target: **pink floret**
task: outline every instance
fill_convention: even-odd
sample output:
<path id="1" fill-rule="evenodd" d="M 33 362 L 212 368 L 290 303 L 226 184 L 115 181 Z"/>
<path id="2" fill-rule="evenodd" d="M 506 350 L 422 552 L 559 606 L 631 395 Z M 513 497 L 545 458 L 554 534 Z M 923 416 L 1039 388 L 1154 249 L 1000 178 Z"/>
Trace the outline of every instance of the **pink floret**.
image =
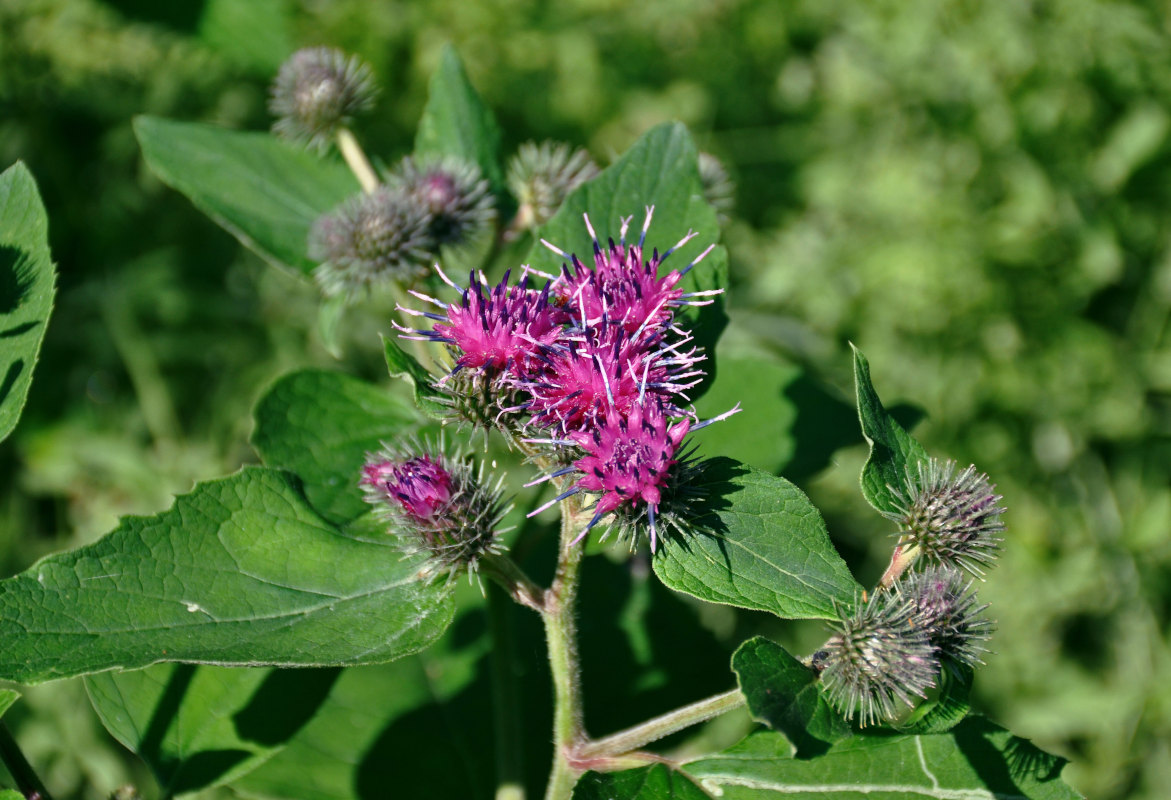
<path id="1" fill-rule="evenodd" d="M 633 505 L 643 502 L 656 511 L 681 443 L 689 431 L 690 421 L 684 419 L 669 425 L 667 419 L 655 405 L 634 404 L 627 415 L 614 415 L 588 432 L 574 432 L 569 437 L 588 454 L 573 464 L 584 473 L 574 486 L 580 490 L 600 494 L 594 515 L 604 515 L 627 503 Z"/>
<path id="2" fill-rule="evenodd" d="M 420 522 L 426 522 L 447 507 L 451 500 L 453 491 L 452 476 L 444 467 L 426 455 L 402 461 L 384 461 L 368 464 L 363 467 L 361 483 L 399 505 L 408 516 Z"/>

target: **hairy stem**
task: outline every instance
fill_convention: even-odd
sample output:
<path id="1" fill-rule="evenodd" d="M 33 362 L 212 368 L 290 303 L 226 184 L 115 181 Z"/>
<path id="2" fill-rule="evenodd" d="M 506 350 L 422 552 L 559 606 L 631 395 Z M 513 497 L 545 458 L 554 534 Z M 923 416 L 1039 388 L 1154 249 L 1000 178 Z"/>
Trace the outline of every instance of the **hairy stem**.
<path id="1" fill-rule="evenodd" d="M 546 800 L 569 800 L 580 772 L 571 762 L 574 752 L 584 738 L 575 612 L 583 548 L 572 545 L 582 514 L 582 504 L 577 496 L 563 502 L 559 560 L 552 587 L 546 592 L 543 614 L 554 694 L 554 761 L 545 796 Z"/>
<path id="2" fill-rule="evenodd" d="M 360 145 L 350 130 L 343 127 L 337 131 L 337 145 L 345 161 L 359 182 L 365 192 L 370 193 L 376 189 L 380 182 L 374 170 Z"/>
<path id="3" fill-rule="evenodd" d="M 6 726 L 0 721 L 0 759 L 7 768 L 21 793 L 29 800 L 51 800 L 49 793 L 23 754 L 14 738 Z"/>
<path id="4" fill-rule="evenodd" d="M 521 748 L 523 728 L 520 716 L 519 699 L 513 666 L 514 645 L 510 618 L 511 607 L 500 590 L 490 585 L 487 589 L 488 619 L 492 642 L 491 672 L 497 781 L 495 800 L 525 800 L 523 777 L 523 756 Z"/>
<path id="5" fill-rule="evenodd" d="M 516 602 L 540 613 L 544 613 L 547 596 L 546 591 L 529 578 L 513 560 L 506 555 L 487 554 L 481 558 L 480 566 L 484 575 L 493 580 Z"/>
<path id="6" fill-rule="evenodd" d="M 739 689 L 734 689 L 677 709 L 617 733 L 592 741 L 579 749 L 578 756 L 583 759 L 622 755 L 671 734 L 743 706 L 746 701 Z"/>

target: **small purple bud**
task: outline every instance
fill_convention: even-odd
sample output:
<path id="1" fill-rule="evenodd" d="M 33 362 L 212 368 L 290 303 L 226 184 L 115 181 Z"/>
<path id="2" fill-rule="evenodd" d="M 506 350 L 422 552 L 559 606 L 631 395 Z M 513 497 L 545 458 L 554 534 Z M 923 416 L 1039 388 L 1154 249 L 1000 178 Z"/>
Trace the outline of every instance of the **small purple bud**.
<path id="1" fill-rule="evenodd" d="M 475 165 L 450 157 L 439 159 L 418 159 L 409 157 L 404 159 L 387 178 L 388 184 L 397 187 L 423 209 L 429 217 L 429 233 L 438 245 L 458 245 L 467 243 L 475 234 L 487 228 L 495 217 L 494 199 L 487 181 Z"/>
<path id="2" fill-rule="evenodd" d="M 963 573 L 953 568 L 935 565 L 922 571 L 906 574 L 894 586 L 895 590 L 914 605 L 916 624 L 927 631 L 941 658 L 971 667 L 982 663 L 980 656 L 986 649 L 983 644 L 990 638 L 992 624 L 980 616 L 988 605 L 977 605 L 972 580 L 965 581 Z"/>
<path id="3" fill-rule="evenodd" d="M 470 462 L 463 456 L 448 457 L 441 452 L 431 453 L 414 448 L 395 448 L 387 446 L 381 452 L 368 454 L 359 484 L 379 518 L 391 523 L 391 532 L 398 535 L 404 550 L 409 553 L 423 552 L 432 558 L 428 571 L 432 576 L 440 573 L 475 572 L 480 558 L 485 554 L 501 552 L 498 524 L 507 510 L 500 505 L 502 480 L 490 487 L 483 481 L 483 468 L 474 473 Z"/>

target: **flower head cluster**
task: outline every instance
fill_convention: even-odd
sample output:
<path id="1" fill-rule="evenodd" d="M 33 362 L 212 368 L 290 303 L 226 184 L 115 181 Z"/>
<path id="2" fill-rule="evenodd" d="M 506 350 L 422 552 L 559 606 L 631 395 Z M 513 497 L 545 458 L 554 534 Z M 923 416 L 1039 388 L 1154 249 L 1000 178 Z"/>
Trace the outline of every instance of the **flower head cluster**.
<path id="1" fill-rule="evenodd" d="M 410 286 L 434 262 L 440 247 L 463 244 L 491 224 L 495 214 L 492 196 L 477 167 L 457 159 L 419 160 L 408 157 L 374 191 L 358 193 L 322 216 L 313 224 L 309 239 L 309 256 L 320 263 L 314 275 L 326 296 L 353 296 L 391 280 Z"/>
<path id="2" fill-rule="evenodd" d="M 303 141 L 318 149 L 324 149 L 340 127 L 348 125 L 354 115 L 371 107 L 376 91 L 370 68 L 359 59 L 332 48 L 317 47 L 298 50 L 281 66 L 270 92 L 269 109 L 278 118 L 272 129 L 279 135 L 297 141 Z"/>
<path id="3" fill-rule="evenodd" d="M 430 557 L 427 570 L 432 577 L 446 571 L 451 576 L 461 571 L 475 572 L 480 558 L 487 554 L 500 552 L 499 523 L 507 510 L 500 503 L 502 482 L 499 478 L 493 486 L 485 482 L 482 465 L 477 472 L 463 454 L 445 455 L 440 447 L 434 452 L 420 446 L 386 447 L 381 452 L 368 454 L 360 481 L 365 496 L 380 518 L 390 523 L 406 553 L 423 553 Z"/>
<path id="4" fill-rule="evenodd" d="M 813 666 L 820 671 L 823 689 L 830 704 L 847 717 L 857 716 L 863 725 L 889 720 L 910 708 L 936 684 L 941 668 L 954 669 L 977 666 L 993 625 L 981 616 L 987 605 L 977 605 L 971 582 L 956 568 L 932 565 L 923 571 L 907 573 L 889 589 L 881 589 L 859 605 L 837 625 L 836 631 L 813 659 Z"/>
<path id="5" fill-rule="evenodd" d="M 885 515 L 898 523 L 900 540 L 906 548 L 915 548 L 918 555 L 933 563 L 959 567 L 978 577 L 983 575 L 983 567 L 995 558 L 1001 542 L 1000 533 L 1005 529 L 1001 519 L 1004 509 L 987 476 L 971 466 L 957 473 L 955 462 L 940 462 L 932 457 L 907 469 L 907 488 L 895 491 L 900 507 Z"/>
<path id="6" fill-rule="evenodd" d="M 430 327 L 400 328 L 403 336 L 446 344 L 454 363 L 453 373 L 438 382 L 452 392 L 470 386 L 497 399 L 496 421 L 504 419 L 512 432 L 536 428 L 548 433 L 524 441 L 561 448 L 556 458 L 566 466 L 534 482 L 557 479 L 565 490 L 548 505 L 582 492 L 595 497 L 593 518 L 581 535 L 609 514 L 624 532 L 637 530 L 645 523 L 653 550 L 657 543 L 657 519 L 667 510 L 688 470 L 682 441 L 687 434 L 727 415 L 701 423 L 689 412 L 686 391 L 701 381 L 703 355 L 675 323 L 675 312 L 682 306 L 707 304 L 718 291 L 685 293 L 679 285 L 684 275 L 705 257 L 711 246 L 683 268 L 659 275 L 662 262 L 695 234 L 690 234 L 666 252 L 645 258 L 643 248 L 654 210 L 648 207 L 638 244 L 626 242 L 630 219 L 622 220 L 619 240 L 602 247 L 587 215 L 585 222 L 595 247 L 592 266 L 544 241 L 545 246 L 566 260 L 557 276 L 527 270 L 518 283 L 509 286 L 509 276 L 492 288 L 475 273 L 462 288 L 440 270 L 439 276 L 460 294 L 458 301 L 447 303 L 416 291 L 414 296 L 432 305 L 435 310 L 399 309 L 404 313 L 432 321 Z M 455 400 L 453 406 L 474 408 L 473 423 L 491 418 L 481 402 Z M 543 288 L 529 287 L 533 273 L 546 278 Z"/>

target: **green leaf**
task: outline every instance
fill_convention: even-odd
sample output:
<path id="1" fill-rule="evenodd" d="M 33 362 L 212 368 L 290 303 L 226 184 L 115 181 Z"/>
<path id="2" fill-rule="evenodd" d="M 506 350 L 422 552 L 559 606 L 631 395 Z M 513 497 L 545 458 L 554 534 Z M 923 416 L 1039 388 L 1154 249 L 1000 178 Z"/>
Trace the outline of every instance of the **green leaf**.
<path id="1" fill-rule="evenodd" d="M 783 478 L 748 468 L 724 457 L 708 460 L 695 488 L 702 493 L 698 516 L 691 523 L 695 530 L 685 535 L 667 535 L 653 558 L 653 569 L 666 586 L 706 601 L 768 611 L 784 618 L 837 619 L 837 607 L 850 605 L 861 589 L 832 545 L 820 513 L 797 487 Z"/>
<path id="2" fill-rule="evenodd" d="M 443 49 L 438 67 L 429 83 L 429 97 L 418 127 L 414 150 L 416 155 L 454 156 L 478 165 L 497 197 L 503 192 L 504 179 L 499 159 L 500 133 L 493 114 L 484 104 L 469 80 L 459 57 L 453 47 L 447 45 Z"/>
<path id="3" fill-rule="evenodd" d="M 345 374 L 320 370 L 303 370 L 286 375 L 277 380 L 257 405 L 252 443 L 266 465 L 291 470 L 303 480 L 305 495 L 316 510 L 327 519 L 338 524 L 352 520 L 370 510 L 359 488 L 360 471 L 367 452 L 377 450 L 382 442 L 397 439 L 416 430 L 416 416 L 408 404 L 381 388 Z"/>
<path id="4" fill-rule="evenodd" d="M 984 719 L 969 718 L 949 733 L 932 735 L 858 735 L 839 743 L 823 755 L 812 759 L 785 759 L 776 752 L 785 740 L 771 732 L 756 733 L 723 753 L 686 764 L 683 769 L 713 791 L 723 789 L 724 800 L 767 800 L 771 798 L 816 797 L 828 800 L 859 800 L 876 797 L 905 798 L 1029 798 L 1033 800 L 1065 800 L 1080 797 L 1059 779 L 1064 760 L 1046 753 Z"/>
<path id="5" fill-rule="evenodd" d="M 897 511 L 899 503 L 893 491 L 906 491 L 908 467 L 927 459 L 927 452 L 884 408 L 871 382 L 868 362 L 857 348 L 853 348 L 858 413 L 863 435 L 870 446 L 870 454 L 861 474 L 861 486 L 864 497 L 877 510 L 884 513 Z"/>
<path id="6" fill-rule="evenodd" d="M 296 670 L 260 669 L 238 669 L 186 664 L 163 664 L 136 671 L 103 673 L 86 678 L 86 689 L 103 725 L 120 742 L 148 763 L 167 797 L 234 781 L 259 766 L 281 749 L 286 741 L 314 716 L 341 671 L 334 669 Z"/>
<path id="7" fill-rule="evenodd" d="M 20 697 L 20 693 L 14 690 L 8 689 L 0 689 L 0 718 Z"/>
<path id="8" fill-rule="evenodd" d="M 0 789 L 0 800 L 27 800 L 25 796 L 16 790 Z"/>
<path id="9" fill-rule="evenodd" d="M 709 795 L 683 775 L 659 764 L 644 768 L 613 773 L 587 772 L 579 781 L 573 792 L 573 800 L 709 800 Z"/>
<path id="10" fill-rule="evenodd" d="M 820 683 L 817 673 L 802 664 L 782 647 L 762 637 L 756 637 L 747 641 L 732 655 L 732 666 L 754 719 L 784 734 L 794 746 L 798 757 L 805 758 L 823 753 L 831 745 L 852 735 L 849 723 L 825 701 L 820 692 Z"/>
<path id="11" fill-rule="evenodd" d="M 253 0 L 243 3 L 232 0 L 204 0 L 198 28 L 199 39 L 211 49 L 224 56 L 233 63 L 267 79 L 275 75 L 284 60 L 295 48 L 293 4 L 288 0 Z"/>
<path id="12" fill-rule="evenodd" d="M 201 210 L 245 245 L 273 264 L 307 275 L 316 265 L 306 253 L 308 233 L 315 220 L 361 188 L 344 164 L 319 158 L 301 148 L 265 133 L 231 131 L 207 125 L 139 116 L 133 123 L 147 165 L 162 181 L 188 197 Z"/>
<path id="13" fill-rule="evenodd" d="M 89 546 L 45 558 L 21 574 L 0 583 L 0 678 L 29 683 L 120 668 L 131 669 L 165 661 L 241 665 L 321 666 L 380 663 L 414 653 L 430 644 L 450 623 L 454 605 L 442 587 L 418 581 L 419 559 L 405 559 L 389 537 L 383 542 L 361 541 L 347 536 L 316 514 L 290 474 L 263 468 L 247 468 L 230 477 L 197 485 L 193 492 L 177 499 L 172 509 L 152 517 L 128 517 L 113 532 Z"/>
<path id="14" fill-rule="evenodd" d="M 244 797 L 272 798 L 285 797 L 300 800 L 358 800 L 375 797 L 492 799 L 495 786 L 492 690 L 488 666 L 493 643 L 486 629 L 479 589 L 461 580 L 457 596 L 460 612 L 448 633 L 427 650 L 388 665 L 344 669 L 317 714 L 274 757 L 231 787 Z M 533 782 L 544 779 L 550 753 L 548 739 L 537 735 L 517 745 L 538 750 L 525 752 Z M 524 645 L 539 648 L 543 633 L 536 615 L 509 602 L 508 609 L 522 625 Z M 540 711 L 539 717 L 523 716 L 524 730 L 549 730 L 548 702 L 539 691 L 516 712 Z M 538 672 L 523 679 L 533 685 L 547 681 L 546 674 Z"/>
<path id="15" fill-rule="evenodd" d="M 0 175 L 0 442 L 15 428 L 25 404 L 32 376 L 53 304 L 55 289 L 55 272 L 48 246 L 48 221 L 35 181 L 23 163 L 18 162 Z"/>
<path id="16" fill-rule="evenodd" d="M 719 239 L 720 231 L 715 212 L 704 198 L 697 167 L 697 149 L 684 125 L 667 123 L 652 128 L 619 159 L 596 178 L 577 188 L 567 199 L 555 216 L 540 231 L 540 236 L 565 252 L 577 255 L 592 264 L 592 243 L 582 217 L 587 213 L 602 244 L 611 238 L 618 242 L 621 219 L 634 216 L 627 239 L 637 243 L 646 206 L 654 206 L 653 222 L 647 236 L 646 251 L 657 247 L 661 253 L 680 241 L 690 230 L 699 234 L 669 257 L 665 267 L 681 269 Z M 716 342 L 727 322 L 722 294 L 709 306 L 683 308 L 676 316 L 695 337 L 695 342 L 714 358 Z M 677 284 L 685 292 L 727 288 L 728 282 L 726 249 L 718 245 Z M 560 269 L 563 259 L 538 242 L 524 263 L 555 275 Z M 692 390 L 693 400 L 702 393 Z"/>
<path id="17" fill-rule="evenodd" d="M 383 336 L 385 360 L 391 377 L 401 378 L 409 382 L 412 387 L 416 405 L 421 411 L 436 419 L 446 419 L 448 407 L 439 400 L 444 394 L 433 386 L 433 377 L 415 358 L 403 350 L 394 338 Z"/>

